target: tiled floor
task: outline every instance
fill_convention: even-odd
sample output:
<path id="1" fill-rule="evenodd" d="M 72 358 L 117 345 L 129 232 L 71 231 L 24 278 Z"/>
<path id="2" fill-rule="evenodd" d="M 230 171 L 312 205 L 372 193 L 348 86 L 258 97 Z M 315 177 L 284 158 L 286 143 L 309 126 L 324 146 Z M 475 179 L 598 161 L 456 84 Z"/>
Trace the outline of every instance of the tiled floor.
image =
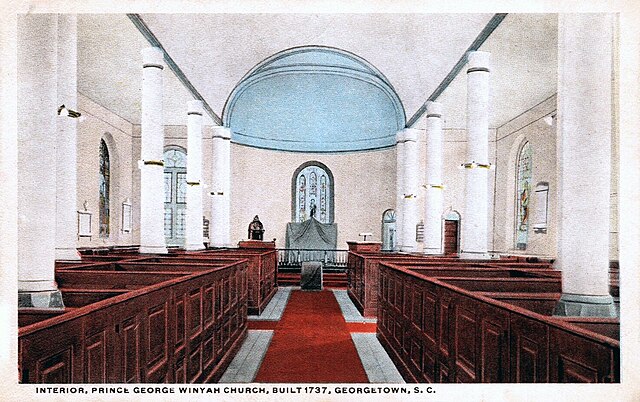
<path id="1" fill-rule="evenodd" d="M 352 333 L 351 336 L 359 355 L 364 368 L 371 383 L 405 383 L 402 377 L 384 349 L 376 337 L 376 333 Z"/>
<path id="2" fill-rule="evenodd" d="M 346 290 L 337 289 L 333 289 L 333 292 L 339 304 L 346 322 L 371 323 L 375 323 L 377 319 L 373 318 L 366 318 L 362 316 L 353 303 L 349 297 Z"/>
<path id="3" fill-rule="evenodd" d="M 249 330 L 247 338 L 234 359 L 220 381 L 222 383 L 248 383 L 253 382 L 272 339 L 274 330 Z M 351 336 L 364 368 L 371 383 L 404 383 L 403 379 L 376 337 L 375 333 L 352 333 Z M 249 316 L 249 320 L 270 321 L 280 321 L 292 290 L 300 287 L 280 287 L 274 297 L 260 316 Z M 346 322 L 351 323 L 375 323 L 376 319 L 364 318 L 356 308 L 348 296 L 346 290 L 333 289 L 333 293 L 337 300 Z"/>
<path id="4" fill-rule="evenodd" d="M 260 316 L 251 315 L 247 317 L 250 320 L 273 321 L 279 321 L 281 318 L 292 290 L 300 287 L 279 287 L 277 292 L 268 304 L 265 309 Z"/>
<path id="5" fill-rule="evenodd" d="M 230 365 L 225 372 L 220 380 L 221 383 L 252 383 L 260 367 L 272 338 L 274 331 L 268 330 L 249 330 L 245 341 Z"/>

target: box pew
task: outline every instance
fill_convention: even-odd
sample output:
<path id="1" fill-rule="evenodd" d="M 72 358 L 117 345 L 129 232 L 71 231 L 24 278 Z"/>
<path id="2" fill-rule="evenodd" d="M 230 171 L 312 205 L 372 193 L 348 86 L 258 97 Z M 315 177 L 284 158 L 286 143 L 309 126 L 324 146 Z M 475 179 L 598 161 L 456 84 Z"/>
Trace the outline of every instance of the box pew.
<path id="1" fill-rule="evenodd" d="M 203 251 L 192 253 L 185 253 L 173 258 L 178 258 L 182 260 L 200 259 L 233 258 L 247 259 L 248 263 L 248 287 L 249 297 L 248 304 L 249 314 L 253 315 L 257 315 L 261 314 L 277 291 L 277 265 L 278 257 L 276 248 L 231 248 L 229 249 L 210 249 Z"/>
<path id="2" fill-rule="evenodd" d="M 380 268 L 380 291 L 379 295 L 377 337 L 408 382 L 619 382 L 619 340 L 607 335 L 615 335 L 615 331 L 595 330 L 596 326 L 615 326 L 615 323 L 585 323 L 548 316 L 509 302 L 529 296 L 543 304 L 558 298 L 560 292 L 472 292 L 440 278 L 434 278 L 392 263 L 381 263 Z M 510 280 L 528 281 L 540 278 L 502 278 Z M 534 302 L 532 310 L 541 309 Z M 486 278 L 491 282 L 501 278 Z M 488 297 L 505 297 L 501 300 Z"/>
<path id="3" fill-rule="evenodd" d="M 77 287 L 88 282 L 93 284 L 97 277 L 109 288 L 114 281 L 121 287 L 132 281 L 140 287 L 66 312 L 20 328 L 18 336 L 20 383 L 158 383 L 215 382 L 220 378 L 246 336 L 247 330 L 247 268 L 245 262 L 241 261 L 210 269 L 181 274 L 161 272 L 114 271 L 107 265 L 102 273 L 109 277 L 100 277 L 97 271 L 66 271 L 57 273 L 64 276 L 59 282 Z M 145 278 L 136 282 L 135 276 Z M 80 298 L 81 291 L 75 290 Z"/>
<path id="4" fill-rule="evenodd" d="M 559 278 L 527 278 L 523 277 L 519 278 L 503 277 L 485 277 L 478 276 L 474 277 L 467 277 L 463 278 L 455 277 L 438 277 L 439 280 L 470 291 L 483 292 L 526 292 L 541 293 L 561 292 L 561 282 Z"/>
<path id="5" fill-rule="evenodd" d="M 554 310 L 561 295 L 559 292 L 543 293 L 521 292 L 480 292 L 477 294 L 496 300 L 543 315 L 549 316 L 553 315 Z"/>
<path id="6" fill-rule="evenodd" d="M 541 275 L 554 277 L 559 275 L 558 271 L 549 270 L 549 263 L 537 263 L 515 262 L 511 259 L 504 260 L 462 260 L 456 257 L 431 256 L 394 253 L 355 253 L 350 250 L 348 259 L 347 276 L 347 288 L 349 296 L 358 310 L 366 317 L 375 317 L 377 309 L 379 262 L 384 261 L 389 261 L 399 265 L 424 268 L 456 268 L 460 269 L 473 268 L 490 268 L 499 269 L 503 268 L 516 269 L 537 269 Z"/>

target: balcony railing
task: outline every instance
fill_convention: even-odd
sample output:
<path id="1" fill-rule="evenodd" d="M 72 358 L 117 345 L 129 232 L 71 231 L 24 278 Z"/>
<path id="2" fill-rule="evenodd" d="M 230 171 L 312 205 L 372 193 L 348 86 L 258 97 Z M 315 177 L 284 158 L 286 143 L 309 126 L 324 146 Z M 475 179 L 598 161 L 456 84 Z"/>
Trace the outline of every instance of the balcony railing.
<path id="1" fill-rule="evenodd" d="M 348 250 L 330 249 L 324 249 L 320 250 L 314 249 L 278 249 L 278 268 L 300 268 L 303 262 L 315 261 L 322 262 L 325 268 L 333 268 L 344 269 L 347 267 L 348 255 Z"/>

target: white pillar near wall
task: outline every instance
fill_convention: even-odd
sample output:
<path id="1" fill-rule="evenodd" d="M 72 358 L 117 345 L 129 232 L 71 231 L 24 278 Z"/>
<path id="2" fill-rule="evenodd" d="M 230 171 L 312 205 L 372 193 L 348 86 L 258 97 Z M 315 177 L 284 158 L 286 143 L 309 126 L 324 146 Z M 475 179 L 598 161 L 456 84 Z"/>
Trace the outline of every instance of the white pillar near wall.
<path id="1" fill-rule="evenodd" d="M 164 232 L 164 164 L 163 160 L 164 138 L 163 103 L 163 81 L 164 57 L 161 48 L 153 47 L 142 49 L 143 65 L 142 94 L 141 139 L 141 160 L 139 165 L 141 170 L 140 187 L 140 253 L 167 253 Z"/>
<path id="2" fill-rule="evenodd" d="M 602 316 L 613 317 L 617 315 L 613 299 L 609 293 L 609 245 L 611 162 L 612 86 L 612 49 L 613 17 L 607 14 L 559 14 L 558 89 L 558 133 L 557 137 L 559 194 L 558 201 L 559 230 L 558 237 L 558 258 L 554 267 L 562 271 L 562 294 L 554 314 L 565 316 Z"/>
<path id="3" fill-rule="evenodd" d="M 420 185 L 419 150 L 418 143 L 420 131 L 416 129 L 406 128 L 404 132 L 403 195 L 403 230 L 401 251 L 406 252 L 417 252 L 416 227 L 420 219 L 420 212 L 418 196 Z"/>
<path id="4" fill-rule="evenodd" d="M 80 256 L 76 249 L 77 243 L 77 137 L 77 119 L 62 113 L 57 119 L 57 132 L 56 153 L 57 157 L 56 172 L 56 260 L 79 260 Z M 77 112 L 77 14 L 59 14 L 58 19 L 57 74 L 57 104 Z"/>
<path id="5" fill-rule="evenodd" d="M 405 160 L 404 153 L 404 143 L 405 133 L 403 129 L 396 134 L 396 234 L 395 238 L 396 238 L 395 250 L 400 251 L 402 247 L 404 231 L 403 228 L 403 224 L 404 184 L 404 164 Z"/>
<path id="6" fill-rule="evenodd" d="M 202 130 L 203 102 L 195 100 L 188 102 L 187 123 L 187 130 L 188 134 L 187 145 L 187 196 L 186 227 L 185 250 L 199 250 L 204 249 L 203 227 L 202 174 Z"/>
<path id="7" fill-rule="evenodd" d="M 17 16 L 17 108 L 18 164 L 18 304 L 19 308 L 64 309 L 62 296 L 55 281 L 56 229 L 56 164 L 57 110 L 58 106 L 57 51 L 58 19 L 57 14 L 28 14 Z"/>
<path id="8" fill-rule="evenodd" d="M 488 130 L 490 53 L 480 51 L 468 52 L 467 59 L 467 146 L 465 166 L 465 192 L 464 213 L 462 217 L 462 231 L 460 259 L 489 259 L 488 246 L 488 170 L 491 166 L 488 157 Z"/>
<path id="9" fill-rule="evenodd" d="M 230 165 L 230 129 L 221 126 L 213 127 L 213 169 L 211 190 L 212 206 L 210 228 L 210 243 L 212 247 L 227 247 L 231 246 L 230 233 L 230 210 L 231 202 L 230 193 L 231 189 L 230 180 L 231 176 Z"/>
<path id="10" fill-rule="evenodd" d="M 442 254 L 442 222 L 443 196 L 442 169 L 442 137 L 443 133 L 442 128 L 442 104 L 437 102 L 427 102 L 426 116 L 426 181 L 425 204 L 424 239 L 424 254 L 428 254 L 433 255 Z"/>

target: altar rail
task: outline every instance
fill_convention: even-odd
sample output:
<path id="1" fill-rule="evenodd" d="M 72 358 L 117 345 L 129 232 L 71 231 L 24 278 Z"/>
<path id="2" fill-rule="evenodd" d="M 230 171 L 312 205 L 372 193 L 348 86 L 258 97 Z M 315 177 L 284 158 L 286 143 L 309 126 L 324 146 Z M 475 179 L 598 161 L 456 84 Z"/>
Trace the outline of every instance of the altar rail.
<path id="1" fill-rule="evenodd" d="M 247 262 L 242 260 L 233 262 L 225 261 L 202 264 L 183 264 L 179 271 L 171 271 L 169 267 L 158 266 L 155 271 L 145 264 L 127 263 L 98 263 L 58 270 L 56 277 L 67 305 L 65 312 L 19 311 L 18 360 L 20 383 L 191 383 L 214 382 L 220 378 L 247 334 Z"/>
<path id="2" fill-rule="evenodd" d="M 347 267 L 348 257 L 348 250 L 342 249 L 324 249 L 320 250 L 310 249 L 278 249 L 278 268 L 301 268 L 303 262 L 317 261 L 322 262 L 324 268 L 335 269 L 343 269 Z"/>
<path id="3" fill-rule="evenodd" d="M 479 286 L 463 278 L 442 278 L 428 277 L 423 269 L 415 270 L 383 261 L 379 265 L 378 338 L 407 381 L 448 383 L 469 382 L 497 383 L 502 382 L 524 383 L 541 382 L 620 382 L 619 320 L 604 318 L 560 318 L 548 316 L 560 296 L 559 288 L 544 288 L 556 278 L 542 278 L 544 290 L 537 293 L 526 284 L 522 290 L 513 284 L 504 289 L 504 283 L 529 283 L 537 278 L 512 278 L 507 272 L 503 278 L 492 277 Z M 483 291 L 470 291 L 478 287 Z M 493 288 L 487 284 L 495 281 Z M 483 274 L 477 273 L 480 280 Z"/>

